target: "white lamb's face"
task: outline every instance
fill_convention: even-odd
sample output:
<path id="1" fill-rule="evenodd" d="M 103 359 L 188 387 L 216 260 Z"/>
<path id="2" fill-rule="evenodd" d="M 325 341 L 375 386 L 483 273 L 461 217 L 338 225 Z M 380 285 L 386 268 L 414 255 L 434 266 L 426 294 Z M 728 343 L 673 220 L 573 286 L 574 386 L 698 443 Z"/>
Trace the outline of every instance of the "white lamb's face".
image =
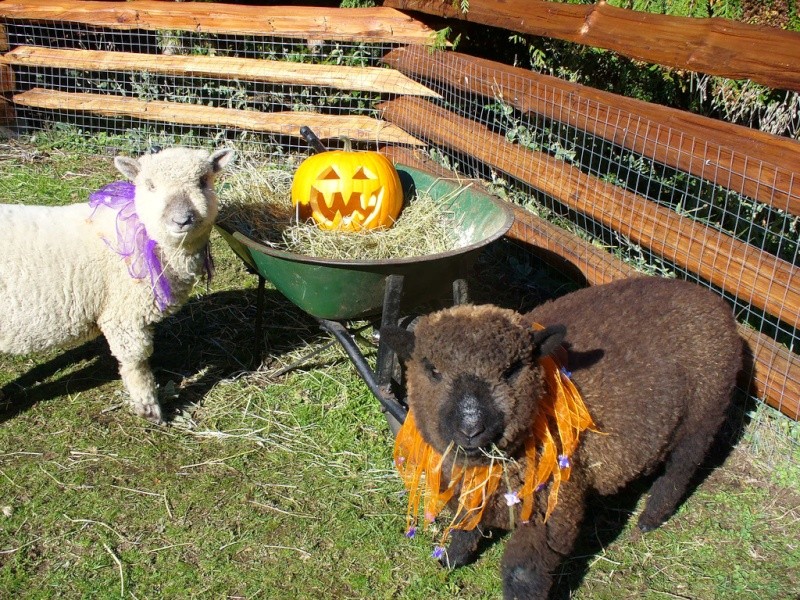
<path id="1" fill-rule="evenodd" d="M 135 204 L 137 213 L 145 227 L 149 236 L 162 246 L 171 247 L 180 246 L 192 251 L 205 245 L 218 213 L 218 200 L 213 186 L 216 176 L 229 160 L 232 153 L 226 150 L 217 152 L 210 156 L 206 151 L 181 148 L 170 148 L 154 154 L 145 155 L 137 160 L 118 158 L 115 162 L 122 173 L 132 179 L 136 187 Z"/>

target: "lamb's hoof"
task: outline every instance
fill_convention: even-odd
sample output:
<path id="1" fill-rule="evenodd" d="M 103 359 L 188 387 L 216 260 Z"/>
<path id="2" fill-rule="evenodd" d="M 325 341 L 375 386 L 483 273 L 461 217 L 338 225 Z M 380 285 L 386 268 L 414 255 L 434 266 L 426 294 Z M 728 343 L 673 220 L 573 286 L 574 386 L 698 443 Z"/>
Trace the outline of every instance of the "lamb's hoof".
<path id="1" fill-rule="evenodd" d="M 439 560 L 441 566 L 448 569 L 456 569 L 473 563 L 476 559 L 477 553 L 460 552 L 456 551 L 454 552 L 449 549 Z"/>
<path id="2" fill-rule="evenodd" d="M 650 518 L 647 515 L 643 514 L 638 518 L 638 527 L 639 531 L 643 533 L 647 533 L 654 530 L 659 528 L 663 523 L 663 521 Z"/>
<path id="3" fill-rule="evenodd" d="M 451 539 L 446 552 L 439 558 L 439 562 L 444 568 L 453 569 L 470 564 L 476 560 L 478 553 L 478 545 L 481 535 L 480 530 L 476 529 L 467 531 L 461 530 L 455 530 L 452 532 Z"/>
<path id="4" fill-rule="evenodd" d="M 149 404 L 145 405 L 136 405 L 135 410 L 136 414 L 146 419 L 156 425 L 164 425 L 165 423 L 160 406 L 156 404 Z"/>
<path id="5" fill-rule="evenodd" d="M 450 570 L 456 569 L 474 562 L 474 557 L 457 556 L 453 555 L 448 551 L 445 551 L 438 559 L 439 565 L 443 568 Z"/>
<path id="6" fill-rule="evenodd" d="M 531 569 L 520 566 L 516 566 L 504 572 L 503 591 L 503 596 L 504 600 L 544 600 L 548 597 L 552 582 L 549 576 L 541 577 Z"/>

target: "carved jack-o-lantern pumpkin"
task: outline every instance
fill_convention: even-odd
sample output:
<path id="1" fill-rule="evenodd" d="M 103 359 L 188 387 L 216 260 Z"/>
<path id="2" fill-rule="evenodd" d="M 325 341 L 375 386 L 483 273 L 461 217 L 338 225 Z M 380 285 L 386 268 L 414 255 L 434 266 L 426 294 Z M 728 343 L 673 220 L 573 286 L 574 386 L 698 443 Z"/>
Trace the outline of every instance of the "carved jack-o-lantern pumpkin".
<path id="1" fill-rule="evenodd" d="M 292 186 L 292 203 L 297 207 L 300 219 L 313 218 L 320 228 L 353 231 L 391 226 L 400 214 L 403 201 L 403 193 L 398 173 L 388 158 L 377 152 L 360 152 L 344 150 L 335 150 L 315 154 L 305 159 L 295 173 Z"/>

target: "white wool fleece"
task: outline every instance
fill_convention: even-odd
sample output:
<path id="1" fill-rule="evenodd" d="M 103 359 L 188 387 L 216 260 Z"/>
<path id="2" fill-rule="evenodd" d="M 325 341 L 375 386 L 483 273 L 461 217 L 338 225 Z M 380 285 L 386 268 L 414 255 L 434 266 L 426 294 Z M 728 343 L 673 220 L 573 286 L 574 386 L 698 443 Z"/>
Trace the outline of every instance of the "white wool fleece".
<path id="1" fill-rule="evenodd" d="M 21 354 L 80 343 L 104 333 L 112 353 L 120 363 L 120 372 L 136 413 L 156 423 L 164 422 L 157 400 L 155 382 L 147 360 L 152 353 L 152 325 L 179 308 L 187 298 L 198 277 L 204 274 L 207 242 L 217 214 L 217 199 L 212 186 L 216 175 L 232 160 L 233 152 L 226 148 L 210 155 L 204 150 L 173 148 L 136 159 L 117 157 L 114 165 L 136 184 L 134 206 L 150 237 L 157 243 L 156 251 L 172 291 L 172 300 L 164 312 L 157 306 L 149 278 L 132 279 L 126 262 L 117 252 L 117 230 L 116 211 L 102 205 L 95 210 L 86 203 L 57 207 L 0 205 L 0 325 L 0 352 Z"/>

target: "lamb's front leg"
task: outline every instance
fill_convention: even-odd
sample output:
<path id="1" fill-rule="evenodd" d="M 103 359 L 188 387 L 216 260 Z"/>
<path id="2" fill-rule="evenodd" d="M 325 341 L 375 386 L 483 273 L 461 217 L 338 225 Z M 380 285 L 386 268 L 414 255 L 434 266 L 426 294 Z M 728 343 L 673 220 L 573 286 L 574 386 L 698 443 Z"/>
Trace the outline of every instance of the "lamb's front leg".
<path id="1" fill-rule="evenodd" d="M 530 522 L 519 525 L 510 536 L 502 560 L 502 573 L 505 600 L 517 599 L 544 600 L 548 598 L 553 580 L 553 574 L 562 562 L 572 551 L 579 536 L 585 508 L 586 483 L 576 477 L 561 486 L 556 507 L 545 524 L 540 516 Z M 543 495 L 541 502 L 547 501 Z"/>
<path id="2" fill-rule="evenodd" d="M 153 351 L 152 332 L 148 329 L 126 328 L 111 324 L 101 327 L 110 347 L 112 353 L 118 361 L 120 366 L 119 370 L 123 382 L 128 392 L 133 411 L 138 415 L 156 424 L 160 425 L 164 423 L 161 408 L 158 402 L 156 382 L 149 364 L 149 358 Z"/>
<path id="3" fill-rule="evenodd" d="M 120 359 L 120 374 L 123 382 L 130 396 L 130 403 L 135 413 L 158 425 L 164 424 L 161 408 L 158 402 L 156 383 L 147 359 L 122 362 Z"/>
<path id="4" fill-rule="evenodd" d="M 450 542 L 445 553 L 439 560 L 441 565 L 448 568 L 453 569 L 472 563 L 477 558 L 479 541 L 483 535 L 481 528 L 477 527 L 472 530 L 453 530 L 450 535 Z"/>
<path id="5" fill-rule="evenodd" d="M 551 549 L 547 542 L 547 527 L 542 523 L 528 523 L 519 525 L 510 536 L 503 555 L 501 567 L 503 582 L 503 594 L 505 600 L 547 600 L 552 584 L 552 573 L 563 557 Z"/>

